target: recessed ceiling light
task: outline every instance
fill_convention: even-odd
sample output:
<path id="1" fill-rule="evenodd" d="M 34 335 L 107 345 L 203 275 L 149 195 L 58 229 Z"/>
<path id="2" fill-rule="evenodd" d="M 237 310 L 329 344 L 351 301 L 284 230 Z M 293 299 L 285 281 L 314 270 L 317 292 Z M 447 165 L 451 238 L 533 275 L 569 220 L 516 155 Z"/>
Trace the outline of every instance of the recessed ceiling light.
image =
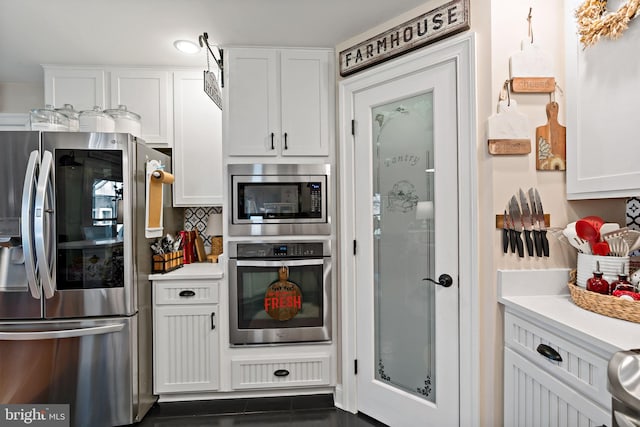
<path id="1" fill-rule="evenodd" d="M 181 52 L 187 54 L 195 54 L 199 52 L 200 50 L 200 46 L 195 43 L 191 41 L 187 40 L 176 40 L 173 44 L 176 49 Z"/>

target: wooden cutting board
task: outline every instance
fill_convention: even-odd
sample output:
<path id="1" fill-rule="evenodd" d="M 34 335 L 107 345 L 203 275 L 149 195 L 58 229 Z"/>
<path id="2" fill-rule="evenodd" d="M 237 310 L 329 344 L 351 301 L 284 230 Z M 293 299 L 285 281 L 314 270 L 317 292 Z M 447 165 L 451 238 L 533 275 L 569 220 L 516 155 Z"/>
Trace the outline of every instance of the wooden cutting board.
<path id="1" fill-rule="evenodd" d="M 566 127 L 559 124 L 557 117 L 559 108 L 557 102 L 551 102 L 547 104 L 546 109 L 548 120 L 547 124 L 536 128 L 536 170 L 566 170 Z"/>
<path id="2" fill-rule="evenodd" d="M 196 239 L 195 240 L 196 251 L 199 263 L 200 262 L 205 262 L 207 258 L 207 255 L 205 251 L 204 241 L 197 230 L 195 230 Z"/>

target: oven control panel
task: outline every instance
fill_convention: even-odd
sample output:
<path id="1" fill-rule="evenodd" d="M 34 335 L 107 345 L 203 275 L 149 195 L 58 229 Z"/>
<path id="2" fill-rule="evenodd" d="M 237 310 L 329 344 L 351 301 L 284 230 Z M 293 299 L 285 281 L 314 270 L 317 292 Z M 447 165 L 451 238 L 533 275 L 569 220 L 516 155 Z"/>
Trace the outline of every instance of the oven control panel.
<path id="1" fill-rule="evenodd" d="M 325 242 L 278 242 L 276 243 L 237 243 L 237 258 L 299 258 L 312 257 L 316 258 L 330 255 L 326 252 Z"/>

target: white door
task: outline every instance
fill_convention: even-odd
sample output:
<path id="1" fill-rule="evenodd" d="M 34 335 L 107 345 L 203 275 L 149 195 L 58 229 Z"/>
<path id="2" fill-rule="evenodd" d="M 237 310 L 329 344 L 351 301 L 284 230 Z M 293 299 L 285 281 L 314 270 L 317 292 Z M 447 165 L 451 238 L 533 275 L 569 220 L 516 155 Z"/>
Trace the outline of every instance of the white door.
<path id="1" fill-rule="evenodd" d="M 394 427 L 419 425 L 452 426 L 459 424 L 458 232 L 458 177 L 457 68 L 454 60 L 447 60 L 415 72 L 397 76 L 353 94 L 353 109 L 355 121 L 354 177 L 356 258 L 355 262 L 356 294 L 357 407 L 359 411 Z M 452 285 L 445 288 L 444 274 L 452 277 Z M 425 280 L 442 281 L 441 285 Z"/>

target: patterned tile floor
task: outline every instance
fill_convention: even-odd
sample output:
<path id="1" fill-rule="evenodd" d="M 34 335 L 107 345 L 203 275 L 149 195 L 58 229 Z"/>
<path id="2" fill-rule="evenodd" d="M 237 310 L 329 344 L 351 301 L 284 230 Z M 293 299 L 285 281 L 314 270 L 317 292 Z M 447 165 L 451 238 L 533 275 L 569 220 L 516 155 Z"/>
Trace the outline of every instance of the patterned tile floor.
<path id="1" fill-rule="evenodd" d="M 381 427 L 385 425 L 361 414 L 354 414 L 335 408 L 332 395 L 314 395 L 308 396 L 218 400 L 163 403 L 156 404 L 136 427 L 242 427 L 246 426 L 287 427 L 299 426 L 310 427 Z"/>

